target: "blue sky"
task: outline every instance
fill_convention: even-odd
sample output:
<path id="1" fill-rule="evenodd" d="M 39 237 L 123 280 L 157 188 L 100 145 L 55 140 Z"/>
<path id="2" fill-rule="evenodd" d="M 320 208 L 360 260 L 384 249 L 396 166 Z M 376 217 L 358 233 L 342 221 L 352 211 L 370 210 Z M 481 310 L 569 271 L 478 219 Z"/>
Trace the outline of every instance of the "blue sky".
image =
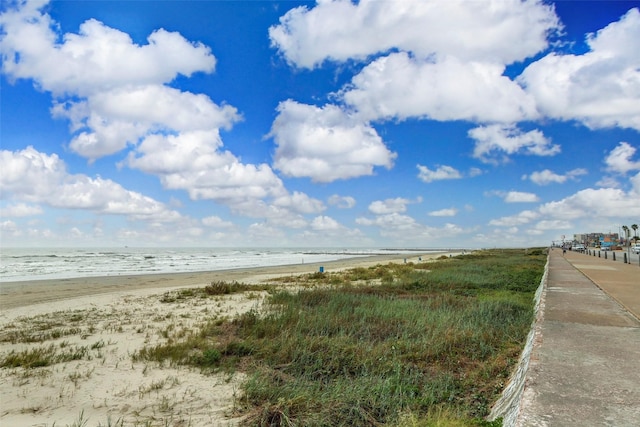
<path id="1" fill-rule="evenodd" d="M 43 1 L 3 1 L 0 18 L 2 63 L 0 180 L 1 246 L 82 246 L 453 247 L 536 246 L 584 232 L 617 232 L 622 225 L 640 224 L 640 2 L 440 1 L 189 1 Z"/>

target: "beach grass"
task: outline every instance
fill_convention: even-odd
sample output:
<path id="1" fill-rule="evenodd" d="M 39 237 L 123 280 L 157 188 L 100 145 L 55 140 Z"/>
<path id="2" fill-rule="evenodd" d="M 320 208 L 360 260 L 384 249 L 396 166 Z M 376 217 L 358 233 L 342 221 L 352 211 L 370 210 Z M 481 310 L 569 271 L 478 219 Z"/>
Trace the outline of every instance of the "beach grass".
<path id="1" fill-rule="evenodd" d="M 543 274 L 546 255 L 541 249 L 480 251 L 432 262 L 381 265 L 332 273 L 318 273 L 282 278 L 280 283 L 293 284 L 294 291 L 272 291 L 265 303 L 237 317 L 212 319 L 197 330 L 178 338 L 169 337 L 165 343 L 146 347 L 134 355 L 134 360 L 195 366 L 207 371 L 241 371 L 249 375 L 236 405 L 247 425 L 272 426 L 372 426 L 501 425 L 483 420 L 499 395 L 522 349 L 533 318 L 533 297 Z M 224 293 L 228 286 L 217 283 Z"/>

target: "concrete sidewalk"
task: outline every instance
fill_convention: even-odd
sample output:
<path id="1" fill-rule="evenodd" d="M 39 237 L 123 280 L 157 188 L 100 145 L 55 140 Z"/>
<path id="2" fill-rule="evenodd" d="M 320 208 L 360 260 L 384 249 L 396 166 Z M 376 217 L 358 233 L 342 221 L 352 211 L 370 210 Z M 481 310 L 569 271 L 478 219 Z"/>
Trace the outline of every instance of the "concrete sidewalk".
<path id="1" fill-rule="evenodd" d="M 541 315 L 536 325 L 535 338 L 520 404 L 515 426 L 640 426 L 640 319 L 640 267 L 568 251 L 563 257 L 562 250 L 556 249 L 550 252 L 547 282 L 541 300 Z"/>

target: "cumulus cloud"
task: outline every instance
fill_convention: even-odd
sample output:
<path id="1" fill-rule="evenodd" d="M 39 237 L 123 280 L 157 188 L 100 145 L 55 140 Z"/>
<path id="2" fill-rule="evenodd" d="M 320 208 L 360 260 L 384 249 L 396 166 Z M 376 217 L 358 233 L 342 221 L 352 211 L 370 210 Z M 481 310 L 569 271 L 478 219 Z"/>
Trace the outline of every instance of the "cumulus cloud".
<path id="1" fill-rule="evenodd" d="M 613 188 L 603 188 L 599 189 L 587 188 L 562 199 L 542 204 L 534 210 L 526 210 L 514 215 L 491 220 L 488 225 L 499 227 L 501 232 L 514 227 L 522 228 L 524 233 L 534 235 L 540 235 L 549 230 L 565 230 L 585 226 L 589 228 L 597 229 L 603 226 L 611 226 L 611 221 L 617 219 L 623 223 L 629 218 L 640 216 L 640 204 L 636 203 L 640 195 L 640 172 L 631 178 L 631 187 L 629 191 Z"/>
<path id="2" fill-rule="evenodd" d="M 495 190 L 493 191 L 484 192 L 486 196 L 496 196 L 500 197 L 507 203 L 523 203 L 534 202 L 539 201 L 539 197 L 533 193 L 514 191 L 505 191 Z"/>
<path id="3" fill-rule="evenodd" d="M 384 200 L 374 201 L 369 206 L 369 212 L 374 215 L 371 217 L 360 217 L 356 218 L 356 223 L 362 226 L 379 228 L 380 236 L 409 244 L 419 244 L 427 239 L 450 239 L 469 231 L 450 222 L 439 228 L 426 226 L 420 223 L 410 216 L 406 214 L 407 205 L 422 202 L 422 198 L 418 198 L 414 200 L 403 198 L 393 198 Z M 452 216 L 456 214 L 458 210 L 453 209 L 444 209 L 440 211 L 432 212 L 432 216 Z"/>
<path id="4" fill-rule="evenodd" d="M 344 102 L 356 110 L 359 116 L 366 120 L 395 119 L 406 119 L 410 117 L 427 118 L 441 121 L 454 120 L 464 120 L 486 122 L 514 122 L 538 117 L 534 100 L 522 90 L 520 86 L 503 75 L 504 65 L 485 62 L 466 62 L 454 56 L 446 55 L 424 59 L 415 58 L 404 52 L 398 52 L 378 59 L 365 67 L 341 93 Z M 487 104 L 491 104 L 492 108 L 487 108 Z"/>
<path id="5" fill-rule="evenodd" d="M 424 244 L 424 241 L 432 241 L 436 240 L 447 241 L 447 239 L 452 239 L 471 232 L 455 224 L 448 223 L 439 228 L 426 226 L 418 222 L 410 216 L 395 212 L 387 214 L 378 215 L 373 218 L 360 217 L 356 219 L 356 223 L 363 226 L 374 227 L 379 227 L 381 237 L 393 239 L 400 242 L 405 242 L 408 244 Z"/>
<path id="6" fill-rule="evenodd" d="M 408 204 L 416 203 L 420 203 L 423 199 L 419 198 L 417 200 L 413 201 L 409 199 L 398 197 L 400 198 L 396 198 L 376 201 L 372 202 L 369 206 L 369 211 L 377 215 L 391 214 L 405 212 Z"/>
<path id="7" fill-rule="evenodd" d="M 490 163 L 503 162 L 508 160 L 508 156 L 516 154 L 544 156 L 552 156 L 560 153 L 560 146 L 552 143 L 540 130 L 533 130 L 525 133 L 514 125 L 490 125 L 486 126 L 482 126 L 469 130 L 468 134 L 475 142 L 475 146 L 473 156 L 484 162 Z"/>
<path id="8" fill-rule="evenodd" d="M 592 217 L 601 217 L 606 218 L 611 216 L 613 212 L 617 213 L 624 218 L 640 216 L 640 205 L 638 202 L 638 187 L 628 193 L 620 189 L 610 188 L 595 189 L 587 188 L 559 201 L 555 201 L 543 204 L 539 209 L 540 213 L 546 215 L 559 219 L 570 220 L 584 217 L 587 212 Z"/>
<path id="9" fill-rule="evenodd" d="M 538 185 L 547 185 L 553 183 L 563 183 L 569 180 L 576 180 L 579 176 L 588 174 L 588 170 L 582 168 L 578 168 L 569 171 L 564 174 L 558 174 L 548 169 L 543 170 L 534 172 L 529 175 L 523 175 L 522 179 L 525 180 L 527 179 Z"/>
<path id="10" fill-rule="evenodd" d="M 229 129 L 232 124 L 241 118 L 235 108 L 227 105 L 221 107 L 212 102 L 206 95 L 184 92 L 162 85 L 149 85 L 147 86 L 130 86 L 115 88 L 109 91 L 97 93 L 82 101 L 55 102 L 52 111 L 55 117 L 68 118 L 75 134 L 70 143 L 71 150 L 89 159 L 95 159 L 118 152 L 130 145 L 135 145 L 143 137 L 156 134 L 188 132 L 200 130 L 215 132 L 220 128 Z"/>
<path id="11" fill-rule="evenodd" d="M 325 206 L 320 200 L 314 199 L 303 193 L 296 191 L 291 194 L 282 195 L 272 201 L 273 205 L 279 207 L 283 207 L 295 212 L 303 214 L 313 214 L 321 212 L 325 210 Z"/>
<path id="12" fill-rule="evenodd" d="M 248 235 L 249 241 L 256 243 L 262 243 L 266 242 L 271 243 L 275 241 L 283 242 L 287 238 L 283 230 L 277 227 L 264 223 L 254 223 L 249 226 L 248 230 Z"/>
<path id="13" fill-rule="evenodd" d="M 319 231 L 335 231 L 339 230 L 343 228 L 336 220 L 330 217 L 326 216 L 318 216 L 313 219 L 310 225 L 312 230 Z"/>
<path id="14" fill-rule="evenodd" d="M 443 209 L 429 212 L 428 214 L 429 216 L 440 217 L 451 217 L 457 215 L 458 210 L 454 208 L 446 208 L 448 209 Z"/>
<path id="15" fill-rule="evenodd" d="M 80 174 L 69 174 L 63 161 L 55 154 L 49 155 L 39 152 L 30 146 L 25 149 L 15 152 L 4 150 L 0 151 L 0 169 L 4 170 L 0 178 L 0 185 L 5 196 L 15 200 L 43 204 L 56 208 L 77 209 L 84 209 L 102 214 L 125 215 L 133 219 L 150 219 L 156 221 L 175 221 L 181 218 L 180 214 L 167 208 L 164 204 L 137 192 L 127 190 L 113 181 L 99 177 L 93 178 Z"/>
<path id="16" fill-rule="evenodd" d="M 533 230 L 537 231 L 556 230 L 567 230 L 572 228 L 572 224 L 568 221 L 558 220 L 544 220 L 536 223 Z"/>
<path id="17" fill-rule="evenodd" d="M 354 59 L 364 59 L 371 55 L 395 49 L 412 52 L 421 59 L 434 54 L 454 52 L 463 60 L 487 60 L 491 62 L 506 64 L 532 56 L 546 47 L 548 33 L 559 28 L 559 22 L 552 7 L 538 0 L 528 1 L 513 0 L 492 2 L 489 7 L 483 3 L 458 0 L 426 2 L 386 2 L 366 0 L 355 3 L 346 0 L 320 1 L 311 9 L 304 6 L 292 9 L 280 18 L 280 23 L 268 29 L 271 42 L 288 62 L 299 67 L 312 68 L 326 60 L 343 61 Z M 513 40 L 523 41 L 516 44 Z"/>
<path id="18" fill-rule="evenodd" d="M 513 191 L 508 191 L 504 196 L 504 201 L 507 203 L 526 203 L 535 202 L 539 201 L 539 197 L 533 193 Z"/>
<path id="19" fill-rule="evenodd" d="M 337 106 L 329 105 L 318 107 L 302 104 L 289 100 L 279 104 L 277 117 L 273 124 L 271 134 L 277 146 L 274 157 L 274 167 L 288 176 L 297 177 L 308 177 L 317 182 L 330 182 L 340 179 L 344 179 L 373 174 L 374 166 L 392 167 L 396 154 L 389 151 L 373 127 L 349 115 Z"/>
<path id="20" fill-rule="evenodd" d="M 0 221 L 0 230 L 4 236 L 17 237 L 21 235 L 22 231 L 20 230 L 15 222 L 11 220 Z"/>
<path id="21" fill-rule="evenodd" d="M 618 146 L 611 151 L 604 160 L 607 170 L 616 173 L 625 174 L 628 172 L 636 170 L 640 170 L 640 160 L 634 162 L 632 159 L 636 152 L 636 148 L 626 142 L 620 142 Z"/>
<path id="22" fill-rule="evenodd" d="M 286 194 L 282 181 L 276 176 L 268 165 L 243 164 L 230 152 L 216 149 L 222 144 L 217 131 L 195 131 L 174 135 L 152 135 L 144 139 L 133 153 L 128 156 L 126 164 L 131 167 L 158 176 L 165 188 L 185 190 L 193 200 L 210 199 L 232 205 L 251 199 L 282 196 Z"/>
<path id="23" fill-rule="evenodd" d="M 426 183 L 430 183 L 434 181 L 441 180 L 458 179 L 462 178 L 462 174 L 457 170 L 451 166 L 443 165 L 438 165 L 434 171 L 425 166 L 417 165 L 419 171 L 418 178 Z"/>
<path id="24" fill-rule="evenodd" d="M 594 129 L 617 126 L 640 130 L 640 104 L 637 100 L 640 96 L 640 11 L 636 8 L 630 10 L 618 21 L 610 24 L 596 33 L 587 35 L 586 41 L 590 51 L 581 55 L 551 53 L 528 66 L 517 80 L 534 97 L 539 110 L 546 116 L 563 120 L 577 120 Z"/>
<path id="25" fill-rule="evenodd" d="M 330 205 L 335 206 L 341 209 L 348 209 L 352 208 L 356 205 L 356 201 L 353 197 L 349 196 L 340 196 L 336 194 L 329 197 L 328 202 Z"/>
<path id="26" fill-rule="evenodd" d="M 292 227 L 299 227 L 307 223 L 296 215 L 318 213 L 325 209 L 324 203 L 301 192 L 288 193 L 282 181 L 267 164 L 244 164 L 230 152 L 218 149 L 222 144 L 218 131 L 192 131 L 174 135 L 151 135 L 144 139 L 134 151 L 130 152 L 126 162 L 129 167 L 158 176 L 165 188 L 186 191 L 192 200 L 212 200 L 230 207 L 234 213 L 260 218 L 271 218 L 271 222 L 281 220 L 281 225 Z"/>
<path id="27" fill-rule="evenodd" d="M 506 227 L 512 227 L 520 225 L 527 224 L 539 218 L 540 218 L 540 213 L 530 210 L 525 210 L 515 215 L 502 217 L 502 218 L 491 220 L 488 225 Z"/>
<path id="28" fill-rule="evenodd" d="M 552 7 L 539 1 L 512 1 L 492 2 L 490 7 L 474 2 L 458 1 L 436 2 L 393 2 L 363 1 L 355 3 L 340 1 L 321 1 L 313 8 L 300 7 L 291 10 L 281 18 L 279 25 L 271 27 L 269 32 L 272 43 L 291 65 L 313 69 L 324 61 L 372 60 L 339 93 L 339 98 L 364 121 L 400 119 L 414 117 L 438 120 L 467 120 L 485 122 L 512 122 L 539 117 L 534 100 L 516 83 L 503 75 L 506 65 L 532 56 L 546 48 L 548 35 L 561 27 Z M 511 43 L 515 39 L 524 41 L 520 43 Z M 489 102 L 493 108 L 485 108 Z"/>
<path id="29" fill-rule="evenodd" d="M 208 227 L 225 229 L 232 228 L 234 226 L 232 222 L 226 221 L 221 218 L 217 216 L 209 216 L 201 219 L 202 224 Z"/>
<path id="30" fill-rule="evenodd" d="M 11 217 L 23 217 L 40 215 L 44 212 L 41 207 L 37 205 L 30 205 L 23 203 L 14 203 L 0 208 L 0 217 L 6 218 Z"/>
<path id="31" fill-rule="evenodd" d="M 45 3 L 18 3 L 18 7 L 3 13 L 1 20 L 4 31 L 2 39 L 3 71 L 11 79 L 31 79 L 42 89 L 54 95 L 53 116 L 69 120 L 73 136 L 69 145 L 70 150 L 92 161 L 130 147 L 126 161 L 121 164 L 158 176 L 165 188 L 185 190 L 192 199 L 209 199 L 228 204 L 237 211 L 252 211 L 264 197 L 279 198 L 300 196 L 288 195 L 281 181 L 268 165 L 244 164 L 230 152 L 224 150 L 219 129 L 228 129 L 241 118 L 236 108 L 228 105 L 217 105 L 207 95 L 184 92 L 166 85 L 179 75 L 189 76 L 196 72 L 211 73 L 217 61 L 207 46 L 186 40 L 182 35 L 160 29 L 150 34 L 145 45 L 135 45 L 129 35 L 93 19 L 81 24 L 79 32 L 58 36 L 56 24 L 42 9 Z M 94 179 L 76 180 L 75 186 L 108 187 L 109 183 Z M 127 207 L 111 205 L 107 210 L 122 211 Z M 98 201 L 84 200 L 89 206 Z M 133 207 L 141 201 L 133 201 Z"/>
<path id="32" fill-rule="evenodd" d="M 392 229 L 397 231 L 402 230 L 406 231 L 411 230 L 416 230 L 421 228 L 421 225 L 410 216 L 401 214 L 398 212 L 394 212 L 390 213 L 377 215 L 374 219 L 360 217 L 355 220 L 357 224 L 368 226 L 377 226 L 383 229 Z"/>
<path id="33" fill-rule="evenodd" d="M 160 84 L 173 80 L 178 74 L 189 76 L 197 71 L 212 72 L 216 61 L 209 48 L 199 43 L 192 43 L 179 34 L 161 29 L 150 34 L 145 45 L 135 45 L 129 35 L 93 19 L 88 20 L 81 24 L 78 34 L 68 33 L 59 38 L 55 30 L 56 24 L 49 15 L 41 11 L 48 1 L 25 2 L 19 1 L 16 8 L 9 8 L 0 16 L 0 22 L 4 30 L 0 51 L 3 58 L 3 71 L 11 79 L 33 79 L 40 88 L 58 95 L 66 94 L 84 96 L 126 85 L 137 85 Z"/>

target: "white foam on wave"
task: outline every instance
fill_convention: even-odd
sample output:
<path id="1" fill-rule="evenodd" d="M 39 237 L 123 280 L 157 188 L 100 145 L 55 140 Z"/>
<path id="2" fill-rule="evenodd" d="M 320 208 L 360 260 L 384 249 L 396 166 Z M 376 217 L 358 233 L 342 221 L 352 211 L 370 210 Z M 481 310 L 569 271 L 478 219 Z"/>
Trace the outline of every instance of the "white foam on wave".
<path id="1" fill-rule="evenodd" d="M 282 265 L 323 262 L 367 255 L 409 253 L 413 250 L 373 249 L 320 249 L 316 248 L 268 249 L 169 248 L 4 248 L 0 253 L 0 278 L 1 282 L 85 277 L 182 272 L 209 271 Z"/>

